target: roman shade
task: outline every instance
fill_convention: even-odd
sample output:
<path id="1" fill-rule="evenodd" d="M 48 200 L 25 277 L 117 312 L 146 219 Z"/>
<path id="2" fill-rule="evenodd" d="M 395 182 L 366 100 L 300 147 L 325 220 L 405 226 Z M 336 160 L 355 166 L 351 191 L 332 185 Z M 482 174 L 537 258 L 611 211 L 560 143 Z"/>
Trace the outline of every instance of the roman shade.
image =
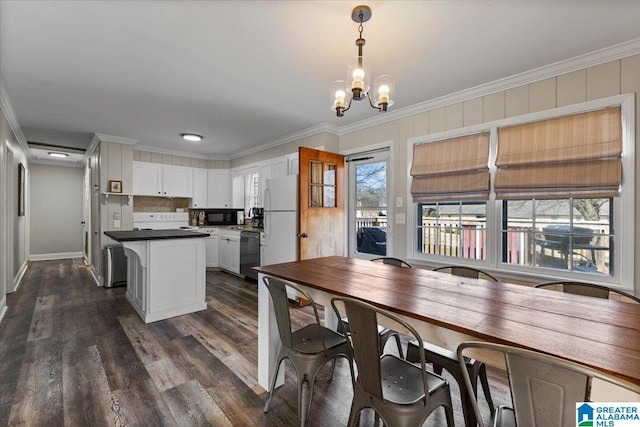
<path id="1" fill-rule="evenodd" d="M 498 129 L 498 150 L 495 164 L 497 168 L 494 183 L 494 190 L 498 199 L 548 199 L 557 198 L 612 197 L 618 195 L 622 177 L 622 127 L 620 106 Z"/>
<path id="2" fill-rule="evenodd" d="M 458 200 L 488 200 L 490 184 L 488 163 L 489 147 L 489 132 L 483 132 L 449 139 L 414 145 L 413 150 L 413 159 L 410 173 L 412 177 L 411 191 L 414 202 Z"/>

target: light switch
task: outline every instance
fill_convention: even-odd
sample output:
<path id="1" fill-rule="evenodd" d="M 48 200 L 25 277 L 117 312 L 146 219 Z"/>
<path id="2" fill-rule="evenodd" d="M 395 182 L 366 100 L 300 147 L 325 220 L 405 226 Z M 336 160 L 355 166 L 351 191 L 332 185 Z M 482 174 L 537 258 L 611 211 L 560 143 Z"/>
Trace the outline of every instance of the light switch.
<path id="1" fill-rule="evenodd" d="M 113 212 L 113 227 L 115 228 L 119 228 L 121 227 L 120 214 L 117 212 Z"/>
<path id="2" fill-rule="evenodd" d="M 395 215 L 395 223 L 398 224 L 405 224 L 406 220 L 405 219 L 405 214 L 403 213 L 398 213 L 396 214 Z"/>
<path id="3" fill-rule="evenodd" d="M 400 196 L 396 198 L 396 207 L 400 208 L 403 207 L 403 200 L 402 196 Z"/>

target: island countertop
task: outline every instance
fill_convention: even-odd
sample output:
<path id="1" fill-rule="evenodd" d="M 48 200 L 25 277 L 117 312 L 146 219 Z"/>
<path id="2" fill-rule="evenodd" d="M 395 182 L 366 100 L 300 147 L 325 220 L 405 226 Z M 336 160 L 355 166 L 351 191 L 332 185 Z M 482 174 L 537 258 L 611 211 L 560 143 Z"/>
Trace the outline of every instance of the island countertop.
<path id="1" fill-rule="evenodd" d="M 171 230 L 143 230 L 121 231 L 105 231 L 104 234 L 116 241 L 120 242 L 153 240 L 172 239 L 195 238 L 200 238 L 209 237 L 209 234 L 200 232 L 176 229 Z"/>

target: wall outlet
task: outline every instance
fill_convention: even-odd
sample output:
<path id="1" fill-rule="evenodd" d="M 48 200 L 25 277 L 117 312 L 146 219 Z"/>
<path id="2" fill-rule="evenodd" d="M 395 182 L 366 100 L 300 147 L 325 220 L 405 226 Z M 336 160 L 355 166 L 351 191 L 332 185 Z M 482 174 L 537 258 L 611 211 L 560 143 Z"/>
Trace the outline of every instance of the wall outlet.
<path id="1" fill-rule="evenodd" d="M 395 214 L 395 223 L 398 224 L 404 224 L 406 223 L 405 214 L 403 213 L 399 213 Z"/>
<path id="2" fill-rule="evenodd" d="M 113 227 L 115 228 L 119 228 L 121 227 L 120 214 L 117 212 L 113 212 Z"/>

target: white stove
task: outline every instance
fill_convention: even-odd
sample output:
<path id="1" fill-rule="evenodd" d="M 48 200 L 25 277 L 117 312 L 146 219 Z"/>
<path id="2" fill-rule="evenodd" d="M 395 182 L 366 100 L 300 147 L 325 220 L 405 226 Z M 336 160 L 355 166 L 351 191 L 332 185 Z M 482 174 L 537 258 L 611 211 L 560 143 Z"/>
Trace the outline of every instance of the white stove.
<path id="1" fill-rule="evenodd" d="M 139 230 L 143 229 L 160 230 L 188 228 L 189 226 L 189 212 L 133 212 L 133 228 Z"/>

